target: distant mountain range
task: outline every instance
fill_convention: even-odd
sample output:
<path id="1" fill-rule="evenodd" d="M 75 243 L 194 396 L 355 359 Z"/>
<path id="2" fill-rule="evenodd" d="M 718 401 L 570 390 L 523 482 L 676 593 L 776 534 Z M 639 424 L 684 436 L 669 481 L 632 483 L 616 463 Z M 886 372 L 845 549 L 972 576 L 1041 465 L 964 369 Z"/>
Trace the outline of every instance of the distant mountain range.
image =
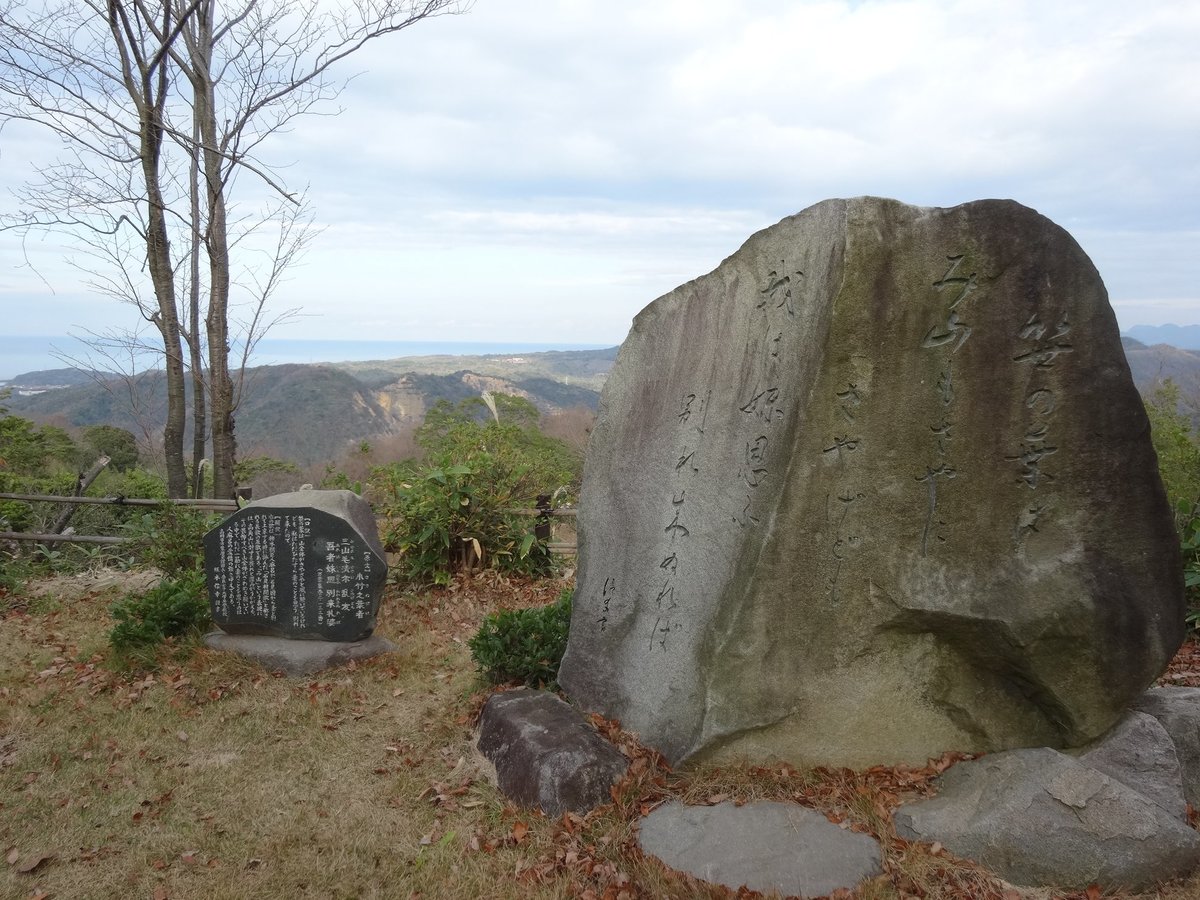
<path id="1" fill-rule="evenodd" d="M 1149 346 L 1164 344 L 1177 348 L 1187 350 L 1200 350 L 1200 325 L 1192 325 L 1182 326 L 1171 324 L 1159 326 L 1152 326 L 1140 325 L 1130 328 L 1124 335 Z"/>
<path id="2" fill-rule="evenodd" d="M 526 397 L 546 414 L 581 406 L 594 411 L 598 405 L 599 390 L 616 357 L 616 347 L 603 350 L 551 351 L 515 355 L 414 357 L 387 361 L 267 366 L 247 370 L 245 398 L 236 415 L 239 452 L 243 457 L 263 454 L 305 465 L 334 461 L 350 447 L 420 424 L 426 410 L 441 400 L 456 402 L 489 391 Z M 21 374 L 8 382 L 14 393 L 5 403 L 13 412 L 40 422 L 71 426 L 109 424 L 152 435 L 160 432 L 165 418 L 165 386 L 161 371 L 140 374 L 135 383 L 68 368 Z"/>
<path id="3" fill-rule="evenodd" d="M 1156 385 L 1170 378 L 1179 387 L 1180 399 L 1180 411 L 1188 415 L 1200 430 L 1200 353 L 1160 343 L 1149 346 L 1131 337 L 1122 337 L 1122 342 L 1135 384 L 1144 397 L 1152 393 Z"/>
<path id="4" fill-rule="evenodd" d="M 440 400 L 456 402 L 487 390 L 527 397 L 545 414 L 578 407 L 596 410 L 600 390 L 615 360 L 617 347 L 603 350 L 553 351 L 516 355 L 411 357 L 384 361 L 266 366 L 248 370 L 245 399 L 236 417 L 239 452 L 244 457 L 263 454 L 305 465 L 333 461 L 358 443 L 396 434 L 421 422 L 426 410 Z M 4 404 L 17 413 L 37 421 L 69 426 L 112 424 L 140 433 L 160 434 L 165 414 L 165 393 L 161 372 L 144 373 L 135 386 L 120 380 L 102 381 L 93 373 L 64 369 L 22 374 L 8 383 L 17 390 Z M 1122 341 L 1136 386 L 1146 396 L 1163 380 L 1170 378 L 1180 387 L 1181 408 L 1200 428 L 1200 352 L 1125 336 Z"/>

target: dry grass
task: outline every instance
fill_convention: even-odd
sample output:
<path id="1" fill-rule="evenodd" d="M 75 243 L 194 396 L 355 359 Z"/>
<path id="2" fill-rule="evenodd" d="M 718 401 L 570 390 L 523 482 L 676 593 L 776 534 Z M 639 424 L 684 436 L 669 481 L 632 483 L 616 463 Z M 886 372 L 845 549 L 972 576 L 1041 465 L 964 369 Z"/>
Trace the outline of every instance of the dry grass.
<path id="1" fill-rule="evenodd" d="M 399 644 L 399 653 L 308 680 L 288 680 L 203 648 L 149 676 L 115 673 L 106 667 L 107 609 L 116 589 L 92 582 L 63 583 L 37 597 L 0 597 L 0 845 L 9 863 L 0 867 L 0 896 L 15 898 L 388 898 L 729 897 L 731 893 L 672 872 L 636 850 L 636 818 L 672 796 L 691 803 L 770 798 L 803 801 L 848 827 L 872 833 L 885 844 L 886 875 L 857 889 L 860 898 L 1014 896 L 988 873 L 927 846 L 901 841 L 890 828 L 890 813 L 899 799 L 924 793 L 938 765 L 919 770 L 801 771 L 787 766 L 700 768 L 677 774 L 610 722 L 599 726 L 634 759 L 630 776 L 618 787 L 614 803 L 589 815 L 555 820 L 510 806 L 496 791 L 473 747 L 473 723 L 488 688 L 475 673 L 465 644 L 488 611 L 553 601 L 562 583 L 529 584 L 485 576 L 418 596 L 388 593 L 378 631 Z M 1200 896 L 1200 879 L 1153 896 L 1174 900 Z"/>

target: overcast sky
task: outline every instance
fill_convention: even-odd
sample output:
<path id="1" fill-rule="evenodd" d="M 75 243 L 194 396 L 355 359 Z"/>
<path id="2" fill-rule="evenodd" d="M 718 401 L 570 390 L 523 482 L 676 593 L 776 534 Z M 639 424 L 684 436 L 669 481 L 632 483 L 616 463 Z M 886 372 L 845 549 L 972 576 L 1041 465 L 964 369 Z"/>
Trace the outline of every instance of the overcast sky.
<path id="1" fill-rule="evenodd" d="M 363 72 L 341 96 L 342 116 L 310 118 L 262 150 L 297 189 L 307 185 L 321 233 L 277 305 L 301 307 L 305 315 L 271 334 L 278 338 L 618 343 L 638 309 L 678 285 L 710 270 L 754 232 L 825 198 L 878 194 L 921 205 L 948 206 L 979 198 L 1013 198 L 1068 228 L 1100 268 L 1121 324 L 1200 323 L 1200 4 L 1193 0 L 864 0 L 657 0 L 647 3 L 580 0 L 477 0 L 469 14 L 432 20 L 373 45 L 345 70 Z M 0 233 L 0 335 L 53 334 L 132 321 L 132 309 L 88 296 L 52 241 L 25 245 L 47 285 L 25 267 L 18 239 Z M 0 189 L 28 176 L 28 158 L 47 151 L 32 134 L 11 129 L 0 135 Z"/>

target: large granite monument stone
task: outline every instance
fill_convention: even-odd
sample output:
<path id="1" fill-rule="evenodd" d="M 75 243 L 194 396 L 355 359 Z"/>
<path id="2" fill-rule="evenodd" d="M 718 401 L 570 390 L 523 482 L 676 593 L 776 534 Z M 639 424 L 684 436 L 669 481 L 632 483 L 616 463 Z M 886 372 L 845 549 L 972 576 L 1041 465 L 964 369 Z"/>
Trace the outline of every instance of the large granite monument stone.
<path id="1" fill-rule="evenodd" d="M 331 491 L 302 491 L 276 495 L 248 504 L 205 535 L 205 558 L 212 618 L 227 635 L 266 635 L 292 639 L 346 642 L 361 641 L 373 632 L 388 568 L 372 512 L 365 500 L 349 490 Z"/>
<path id="2" fill-rule="evenodd" d="M 923 761 L 946 750 L 991 751 L 1024 746 L 1079 747 L 1108 730 L 1161 671 L 1183 639 L 1184 613 L 1178 549 L 1140 399 L 1132 383 L 1102 281 L 1087 256 L 1064 229 L 1013 201 L 979 201 L 948 209 L 919 208 L 875 197 L 822 202 L 753 236 L 716 270 L 658 299 L 638 315 L 607 383 L 587 456 L 579 519 L 580 563 L 573 619 L 559 681 L 575 703 L 621 721 L 671 760 L 731 756 L 852 765 Z"/>

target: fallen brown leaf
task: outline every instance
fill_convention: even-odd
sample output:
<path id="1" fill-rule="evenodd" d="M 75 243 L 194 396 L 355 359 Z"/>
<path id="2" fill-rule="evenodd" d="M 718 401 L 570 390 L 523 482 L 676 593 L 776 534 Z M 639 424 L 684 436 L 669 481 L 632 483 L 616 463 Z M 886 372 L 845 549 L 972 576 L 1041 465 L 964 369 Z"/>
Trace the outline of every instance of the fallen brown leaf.
<path id="1" fill-rule="evenodd" d="M 53 858 L 53 854 L 40 851 L 38 851 L 28 855 L 16 865 L 16 871 L 20 874 L 30 874 L 39 868 L 45 863 Z"/>

